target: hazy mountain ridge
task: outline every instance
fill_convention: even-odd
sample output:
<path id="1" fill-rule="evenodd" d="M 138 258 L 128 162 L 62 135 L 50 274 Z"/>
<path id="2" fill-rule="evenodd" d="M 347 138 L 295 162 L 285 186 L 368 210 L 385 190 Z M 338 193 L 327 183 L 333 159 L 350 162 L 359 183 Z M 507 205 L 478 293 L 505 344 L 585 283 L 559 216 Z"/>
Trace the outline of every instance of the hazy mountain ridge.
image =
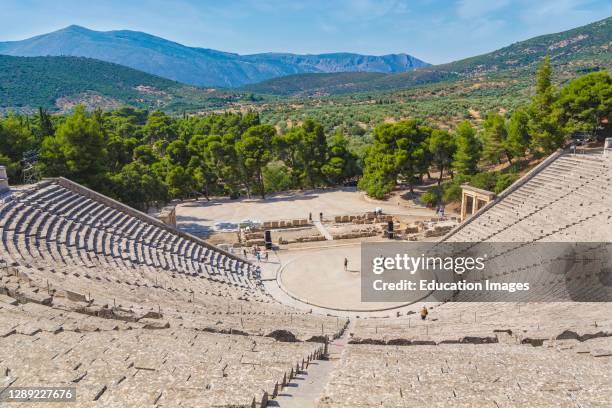
<path id="1" fill-rule="evenodd" d="M 603 20 L 562 32 L 540 36 L 516 43 L 492 52 L 445 64 L 426 67 L 415 71 L 385 75 L 365 81 L 356 80 L 356 76 L 341 74 L 329 74 L 322 85 L 317 76 L 298 75 L 288 78 L 275 78 L 256 84 L 244 86 L 244 89 L 254 92 L 277 95 L 312 96 L 401 89 L 417 85 L 482 75 L 501 74 L 516 77 L 533 73 L 544 55 L 550 55 L 552 62 L 561 73 L 573 70 L 612 69 L 612 16 Z"/>
<path id="2" fill-rule="evenodd" d="M 555 74 L 564 81 L 591 70 L 612 69 L 612 17 L 607 19 L 560 33 L 542 36 L 519 42 L 496 51 L 447 64 L 422 68 L 414 71 L 397 74 L 366 72 L 315 73 L 299 74 L 288 72 L 286 76 L 246 86 L 234 91 L 211 90 L 185 85 L 124 66 L 88 58 L 68 57 L 13 57 L 0 55 L 0 112 L 10 107 L 26 111 L 35 109 L 39 106 L 56 110 L 68 109 L 73 103 L 82 102 L 93 107 L 111 107 L 118 104 L 158 108 L 170 111 L 192 111 L 210 108 L 237 108 L 229 103 L 237 102 L 241 105 L 260 98 L 245 98 L 244 93 L 265 94 L 283 96 L 304 97 L 403 90 L 417 85 L 438 83 L 438 87 L 449 86 L 465 81 L 515 83 L 516 92 L 524 92 L 532 84 L 533 74 L 541 60 L 547 53 L 551 56 Z M 152 59 L 157 46 L 181 55 L 215 55 L 217 60 L 227 60 L 227 66 L 235 66 L 235 54 L 196 48 L 190 48 L 139 32 L 142 41 L 151 41 Z M 258 54 L 259 58 L 271 60 L 284 67 L 291 66 L 294 71 L 299 63 L 311 67 L 313 62 L 308 57 L 288 54 Z M 30 49 L 20 48 L 23 52 L 36 53 L 42 42 L 48 45 L 49 39 L 43 36 L 30 39 Z M 134 32 L 116 31 L 114 35 L 121 40 L 126 32 L 130 43 L 133 39 Z M 279 71 L 273 63 L 265 64 L 271 73 Z M 72 27 L 87 37 L 90 31 L 79 27 Z M 341 59 L 353 54 L 331 54 L 332 58 Z M 372 63 L 366 56 L 357 61 L 361 64 Z M 127 56 L 130 48 L 120 46 L 119 50 Z M 79 51 L 70 48 L 60 50 L 66 53 Z M 1 43 L 0 47 L 13 47 L 12 43 Z M 290 60 L 292 65 L 284 64 L 283 59 Z M 87 45 L 83 39 L 78 47 Z M 100 53 L 109 47 L 99 47 Z"/>
<path id="3" fill-rule="evenodd" d="M 0 42 L 0 54 L 16 56 L 73 56 L 93 58 L 126 66 L 183 83 L 204 86 L 234 87 L 257 82 L 276 77 L 301 73 L 358 71 L 375 72 L 402 72 L 429 65 L 425 62 L 406 54 L 394 54 L 382 56 L 371 56 L 347 53 L 340 53 L 313 55 L 303 55 L 279 53 L 271 53 L 243 55 L 203 48 L 190 47 L 145 33 L 127 30 L 100 32 L 73 25 L 54 32 L 19 41 Z"/>

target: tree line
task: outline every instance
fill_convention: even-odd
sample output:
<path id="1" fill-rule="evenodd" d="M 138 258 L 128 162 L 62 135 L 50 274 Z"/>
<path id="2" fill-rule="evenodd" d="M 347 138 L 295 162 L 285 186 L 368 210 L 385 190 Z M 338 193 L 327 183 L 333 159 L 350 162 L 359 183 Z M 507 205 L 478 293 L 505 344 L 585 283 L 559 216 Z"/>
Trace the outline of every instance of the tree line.
<path id="1" fill-rule="evenodd" d="M 341 128 L 329 136 L 325 134 L 321 125 L 310 119 L 280 135 L 273 126 L 261 123 L 256 113 L 235 114 L 231 113 L 177 118 L 158 111 L 152 112 L 126 107 L 109 112 L 96 111 L 88 112 L 82 107 L 77 107 L 70 115 L 49 116 L 42 108 L 36 116 L 22 116 L 11 113 L 0 122 L 0 165 L 6 165 L 11 179 L 18 182 L 22 176 L 24 152 L 39 151 L 38 172 L 43 177 L 66 177 L 141 209 L 165 203 L 174 198 L 182 199 L 201 196 L 222 195 L 236 197 L 241 194 L 265 196 L 267 192 L 340 184 L 360 174 L 358 157 L 349 150 L 347 137 Z"/>
<path id="2" fill-rule="evenodd" d="M 506 117 L 498 112 L 489 113 L 478 131 L 466 120 L 451 131 L 439 129 L 417 120 L 408 120 L 392 124 L 381 124 L 374 128 L 369 145 L 360 156 L 350 148 L 348 132 L 340 126 L 327 133 L 319 122 L 309 118 L 288 129 L 278 129 L 260 121 L 259 115 L 251 112 L 242 114 L 230 113 L 180 117 L 128 107 L 106 112 L 98 111 L 88 112 L 81 106 L 68 115 L 50 115 L 42 109 L 35 115 L 9 114 L 0 120 L 0 165 L 6 165 L 13 184 L 22 179 L 24 153 L 34 151 L 40 153 L 36 170 L 41 177 L 64 176 L 142 210 L 179 198 L 219 195 L 234 197 L 258 195 L 263 197 L 270 192 L 341 184 L 360 178 L 359 187 L 372 197 L 383 198 L 401 181 L 411 188 L 434 169 L 437 173 L 439 188 L 421 197 L 427 202 L 452 201 L 458 197 L 460 183 L 467 181 L 483 188 L 501 190 L 518 178 L 515 166 L 503 175 L 482 171 L 484 165 L 505 162 L 516 165 L 528 154 L 547 154 L 562 146 L 569 135 L 576 132 L 601 133 L 601 124 L 610 116 L 612 85 L 608 72 L 593 72 L 575 79 L 560 89 L 556 89 L 551 80 L 550 60 L 546 58 L 536 76 L 535 94 L 527 105 L 519 107 Z"/>
<path id="3" fill-rule="evenodd" d="M 552 84 L 550 60 L 547 56 L 542 63 L 536 75 L 535 93 L 529 104 L 517 108 L 506 118 L 497 111 L 488 113 L 479 132 L 467 120 L 460 123 L 453 132 L 437 129 L 417 120 L 408 120 L 392 124 L 381 124 L 373 130 L 373 144 L 365 152 L 363 176 L 358 185 L 372 197 L 382 198 L 391 192 L 398 182 L 406 183 L 410 189 L 434 168 L 439 172 L 438 183 L 441 187 L 422 197 L 426 202 L 452 201 L 458 198 L 458 185 L 462 182 L 471 181 L 479 187 L 500 191 L 504 189 L 517 179 L 516 166 L 509 166 L 509 174 L 480 175 L 479 171 L 483 165 L 493 165 L 520 160 L 528 154 L 539 155 L 548 154 L 559 148 L 563 147 L 570 135 L 581 132 L 602 137 L 609 136 L 609 126 L 601 131 L 603 121 L 610 116 L 612 101 L 612 84 L 608 72 L 594 72 L 575 79 L 559 90 Z M 445 174 L 449 175 L 453 181 L 441 186 Z"/>

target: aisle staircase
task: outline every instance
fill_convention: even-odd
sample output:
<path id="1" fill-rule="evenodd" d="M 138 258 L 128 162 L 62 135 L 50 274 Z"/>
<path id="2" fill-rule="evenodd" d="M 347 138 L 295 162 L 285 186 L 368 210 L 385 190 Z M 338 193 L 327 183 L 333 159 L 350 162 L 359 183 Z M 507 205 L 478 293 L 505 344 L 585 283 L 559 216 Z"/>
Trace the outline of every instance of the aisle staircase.
<path id="1" fill-rule="evenodd" d="M 330 241 L 333 240 L 333 237 L 325 227 L 321 221 L 316 221 L 316 220 L 312 222 L 319 231 L 325 238 L 325 239 Z"/>

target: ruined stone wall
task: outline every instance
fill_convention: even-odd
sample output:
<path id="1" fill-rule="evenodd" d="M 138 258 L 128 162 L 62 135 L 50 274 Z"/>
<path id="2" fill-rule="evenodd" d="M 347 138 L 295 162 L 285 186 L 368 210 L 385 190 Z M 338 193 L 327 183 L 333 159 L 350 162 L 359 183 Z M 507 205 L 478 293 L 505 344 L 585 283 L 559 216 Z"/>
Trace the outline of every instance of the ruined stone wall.
<path id="1" fill-rule="evenodd" d="M 176 227 L 176 211 L 175 207 L 164 207 L 160 212 L 159 217 L 160 221 L 161 221 L 167 225 L 174 227 Z"/>
<path id="2" fill-rule="evenodd" d="M 4 166 L 0 166 L 0 193 L 4 192 L 9 190 L 8 177 L 6 172 L 6 168 Z"/>

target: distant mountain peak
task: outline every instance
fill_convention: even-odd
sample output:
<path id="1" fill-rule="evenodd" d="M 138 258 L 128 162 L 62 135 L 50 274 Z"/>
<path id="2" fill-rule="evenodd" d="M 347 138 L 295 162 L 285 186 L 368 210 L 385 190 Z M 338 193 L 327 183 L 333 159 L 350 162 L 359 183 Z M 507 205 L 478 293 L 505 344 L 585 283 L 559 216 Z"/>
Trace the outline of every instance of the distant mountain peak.
<path id="1" fill-rule="evenodd" d="M 67 26 L 64 28 L 57 31 L 93 31 L 83 26 L 82 26 L 74 24 Z"/>
<path id="2" fill-rule="evenodd" d="M 97 32 L 95 31 L 79 25 L 70 25 L 65 27 L 49 33 L 36 36 L 35 38 L 44 38 L 45 36 L 49 36 L 61 34 L 65 35 L 68 34 L 92 34 Z M 28 41 L 27 40 L 22 41 Z"/>
<path id="3" fill-rule="evenodd" d="M 371 72 L 394 73 L 409 71 L 430 65 L 405 53 L 375 56 L 341 52 L 336 53 L 303 55 L 287 53 L 270 53 L 243 55 L 203 48 L 190 47 L 143 32 L 127 30 L 98 31 L 77 25 L 71 25 L 57 31 L 20 41 L 0 42 L 0 54 L 15 56 L 72 56 L 92 58 L 123 65 L 173 80 L 193 85 L 235 87 L 283 76 L 304 73 L 359 72 Z"/>

